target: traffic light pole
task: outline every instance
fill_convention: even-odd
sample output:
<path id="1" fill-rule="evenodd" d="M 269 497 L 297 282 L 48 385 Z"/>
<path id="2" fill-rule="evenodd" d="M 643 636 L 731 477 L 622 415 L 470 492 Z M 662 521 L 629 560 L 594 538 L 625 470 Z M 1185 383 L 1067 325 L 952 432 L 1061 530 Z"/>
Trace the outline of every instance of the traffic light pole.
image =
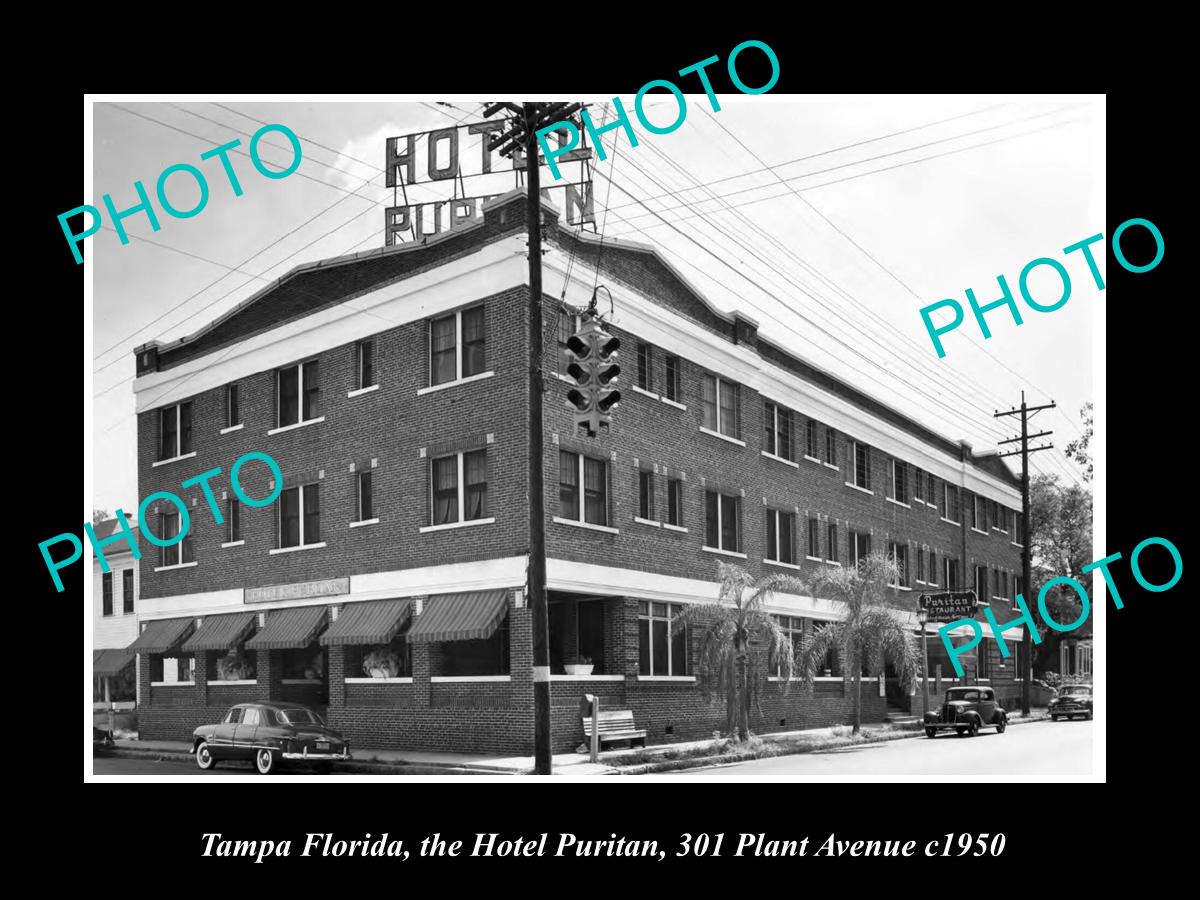
<path id="1" fill-rule="evenodd" d="M 551 741 L 551 696 L 546 579 L 543 398 L 543 342 L 540 177 L 538 161 L 539 149 L 534 128 L 530 126 L 536 114 L 534 104 L 526 103 L 523 108 L 526 120 L 525 143 L 530 294 L 529 299 L 529 336 L 530 350 L 529 391 L 529 572 L 528 581 L 531 616 L 533 663 L 535 775 L 550 775 L 552 768 Z"/>

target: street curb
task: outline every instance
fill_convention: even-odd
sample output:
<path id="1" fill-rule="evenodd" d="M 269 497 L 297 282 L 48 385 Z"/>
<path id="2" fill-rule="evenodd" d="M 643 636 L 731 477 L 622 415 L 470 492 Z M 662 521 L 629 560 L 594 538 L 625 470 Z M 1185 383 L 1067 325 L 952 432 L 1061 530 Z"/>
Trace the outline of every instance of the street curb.
<path id="1" fill-rule="evenodd" d="M 838 749 L 844 747 L 886 743 L 925 736 L 923 728 L 913 730 L 897 730 L 886 737 L 865 742 L 797 747 L 782 753 L 759 756 L 745 756 L 734 753 L 642 764 L 626 767 L 611 763 L 620 775 L 639 775 L 682 770 L 772 758 Z M 1050 720 L 1048 713 L 1008 721 L 1010 726 Z M 784 742 L 769 741 L 770 735 L 763 735 L 763 740 L 778 745 Z"/>
<path id="2" fill-rule="evenodd" d="M 390 775 L 511 775 L 521 774 L 513 770 L 487 767 L 442 766 L 418 763 L 382 763 L 352 760 L 348 762 L 335 764 L 335 771 L 363 774 Z M 111 757 L 160 761 L 178 761 L 195 763 L 192 754 L 179 752 L 125 748 L 115 748 L 93 755 L 97 757 Z"/>

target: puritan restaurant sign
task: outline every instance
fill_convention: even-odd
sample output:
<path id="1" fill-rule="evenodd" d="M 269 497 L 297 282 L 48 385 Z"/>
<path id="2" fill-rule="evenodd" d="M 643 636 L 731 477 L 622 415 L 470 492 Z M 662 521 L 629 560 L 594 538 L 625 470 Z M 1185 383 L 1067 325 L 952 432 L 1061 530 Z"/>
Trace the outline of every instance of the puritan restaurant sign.
<path id="1" fill-rule="evenodd" d="M 949 622 L 963 618 L 974 618 L 978 605 L 975 591 L 958 591 L 921 594 L 918 599 L 920 607 L 928 612 L 928 622 Z"/>
<path id="2" fill-rule="evenodd" d="M 344 595 L 349 593 L 349 578 L 345 577 L 300 583 L 287 584 L 245 589 L 244 596 L 244 603 L 255 603 L 306 599 L 319 597 Z"/>

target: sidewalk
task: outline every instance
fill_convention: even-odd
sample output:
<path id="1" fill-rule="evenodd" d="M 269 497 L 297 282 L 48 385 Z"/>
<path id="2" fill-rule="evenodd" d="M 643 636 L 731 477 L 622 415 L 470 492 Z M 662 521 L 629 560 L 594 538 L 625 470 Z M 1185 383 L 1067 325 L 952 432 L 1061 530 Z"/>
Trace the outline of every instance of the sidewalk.
<path id="1" fill-rule="evenodd" d="M 369 774 L 516 775 L 533 773 L 533 756 L 498 756 L 493 754 L 354 748 L 352 761 L 338 764 L 339 770 Z M 553 774 L 572 777 L 621 774 L 624 768 L 630 775 L 651 772 L 662 762 L 670 761 L 684 765 L 701 764 L 714 758 L 704 752 L 710 749 L 717 755 L 714 739 L 699 740 L 604 751 L 600 754 L 598 763 L 592 764 L 588 754 L 571 753 L 555 754 L 552 759 Z M 140 757 L 153 756 L 161 759 L 192 760 L 191 744 L 180 741 L 148 741 L 117 739 L 111 752 L 115 756 Z M 759 736 L 763 742 L 796 745 L 795 753 L 817 748 L 849 732 L 848 726 L 840 726 L 769 733 Z M 899 729 L 884 723 L 863 723 L 862 732 L 885 739 L 904 739 L 924 735 L 920 728 Z M 1010 724 L 1016 725 L 1048 718 L 1045 710 L 1035 710 L 1029 718 L 1014 714 Z"/>

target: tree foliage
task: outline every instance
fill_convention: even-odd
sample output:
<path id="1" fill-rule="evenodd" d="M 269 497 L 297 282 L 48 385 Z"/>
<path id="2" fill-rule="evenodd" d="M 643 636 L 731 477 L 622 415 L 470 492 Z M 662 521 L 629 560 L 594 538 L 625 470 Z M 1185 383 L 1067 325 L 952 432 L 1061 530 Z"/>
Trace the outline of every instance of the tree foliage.
<path id="1" fill-rule="evenodd" d="M 1090 489 L 1080 485 L 1066 485 L 1056 475 L 1040 474 L 1030 479 L 1030 535 L 1034 582 L 1026 591 L 1026 601 L 1033 610 L 1042 584 L 1056 577 L 1071 577 L 1082 584 L 1091 596 L 1093 575 L 1083 573 L 1083 567 L 1093 561 L 1093 501 Z M 1047 610 L 1055 621 L 1065 625 L 1076 621 L 1082 611 L 1080 599 L 1070 587 L 1048 591 L 1046 599 Z M 1042 638 L 1035 670 L 1042 670 L 1048 665 L 1056 665 L 1060 632 L 1050 629 L 1037 614 L 1039 633 Z"/>
<path id="2" fill-rule="evenodd" d="M 1087 401 L 1080 410 L 1080 415 L 1083 426 L 1083 431 L 1081 437 L 1067 444 L 1065 451 L 1068 457 L 1073 458 L 1083 470 L 1083 478 L 1090 483 L 1093 476 L 1093 465 L 1090 450 L 1090 444 L 1093 434 L 1093 402 Z"/>
<path id="3" fill-rule="evenodd" d="M 893 607 L 896 590 L 891 586 L 898 582 L 898 567 L 893 559 L 878 551 L 862 559 L 856 567 L 824 567 L 808 582 L 809 594 L 841 602 L 844 607 L 842 619 L 807 636 L 796 664 L 798 678 L 809 690 L 830 651 L 836 652 L 842 669 L 853 681 L 853 732 L 861 731 L 861 679 L 864 666 L 872 677 L 882 674 L 888 662 L 895 668 L 904 692 L 910 690 L 920 666 L 920 657 L 915 638 Z"/>
<path id="4" fill-rule="evenodd" d="M 793 647 L 773 616 L 766 611 L 765 605 L 776 591 L 805 594 L 805 584 L 792 576 L 771 573 L 756 579 L 745 570 L 735 565 L 718 562 L 719 592 L 717 601 L 690 604 L 672 622 L 673 635 L 688 626 L 699 631 L 696 677 L 706 703 L 723 696 L 726 706 L 728 731 L 743 741 L 748 740 L 750 711 L 752 706 L 761 713 L 760 696 L 770 671 L 771 660 L 775 662 L 786 685 L 793 673 Z M 765 644 L 766 655 L 753 650 Z"/>

